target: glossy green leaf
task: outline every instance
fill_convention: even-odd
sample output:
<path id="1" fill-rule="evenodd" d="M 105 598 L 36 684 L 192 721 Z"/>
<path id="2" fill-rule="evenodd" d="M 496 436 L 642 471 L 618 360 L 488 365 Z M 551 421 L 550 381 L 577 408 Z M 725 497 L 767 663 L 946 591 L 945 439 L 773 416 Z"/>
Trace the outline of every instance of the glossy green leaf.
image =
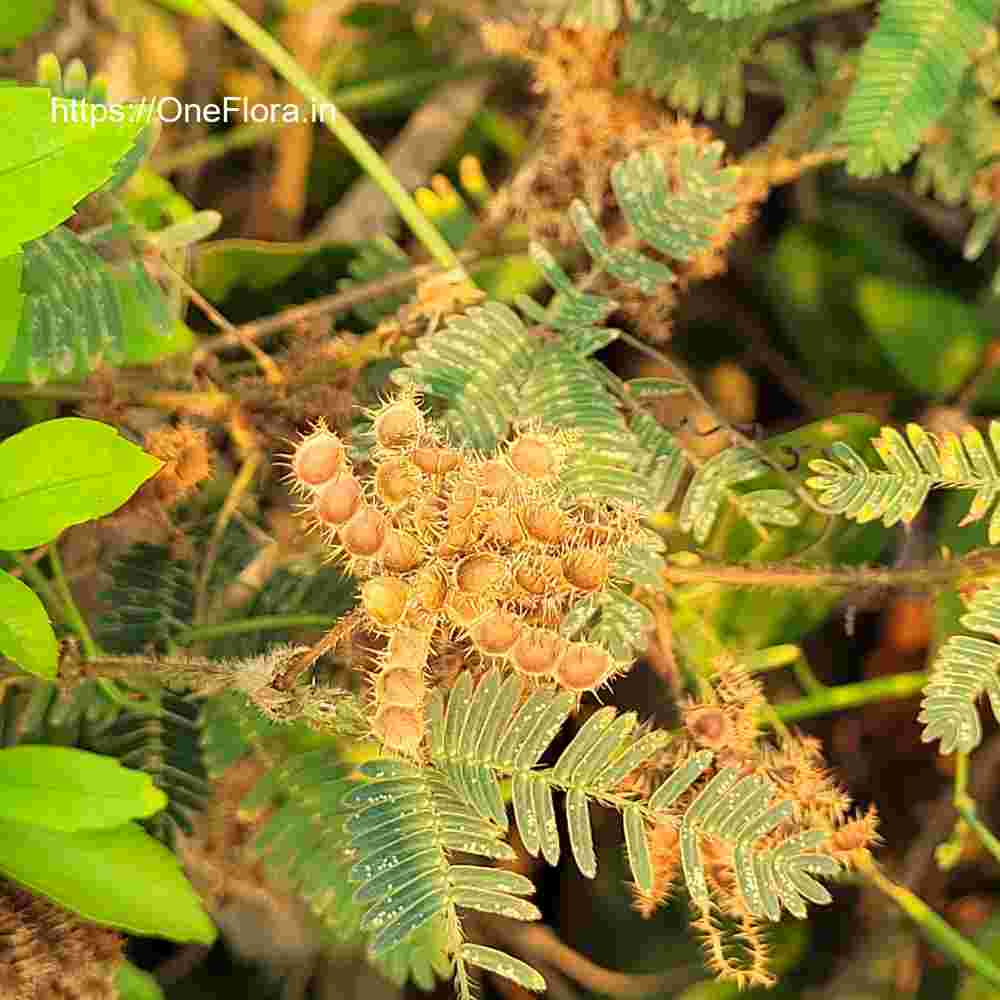
<path id="1" fill-rule="evenodd" d="M 37 595 L 21 581 L 0 569 L 0 653 L 28 672 L 49 678 L 56 676 L 58 665 L 58 645 L 47 612 Z"/>
<path id="2" fill-rule="evenodd" d="M 91 106 L 54 97 L 43 87 L 0 87 L 0 129 L 5 139 L 0 151 L 0 260 L 15 253 L 26 242 L 36 239 L 69 219 L 79 201 L 111 180 L 116 163 L 129 151 L 138 135 L 149 122 L 149 113 L 135 113 L 136 121 L 92 121 L 86 112 Z"/>
<path id="3" fill-rule="evenodd" d="M 147 817 L 167 806 L 167 798 L 146 773 L 123 766 L 114 758 L 70 747 L 39 745 L 24 745 L 0 750 L 0 819 L 33 824 L 67 832 L 118 826 L 132 819 Z"/>
<path id="4" fill-rule="evenodd" d="M 194 890 L 183 874 L 178 859 L 162 844 L 133 823 L 107 829 L 68 833 L 6 820 L 0 824 L 0 872 L 91 921 L 141 935 L 161 937 L 177 941 L 211 944 L 217 933 Z"/>
<path id="5" fill-rule="evenodd" d="M 114 427 L 97 421 L 74 418 L 62 418 L 35 425 L 0 443 L 0 549 L 25 549 L 48 543 L 67 527 L 111 513 L 125 502 L 139 486 L 159 469 L 162 463 L 118 435 Z"/>
<path id="6" fill-rule="evenodd" d="M 51 18 L 55 10 L 55 0 L 6 0 L 0 12 L 0 49 L 14 48 L 23 40 L 41 30 Z"/>

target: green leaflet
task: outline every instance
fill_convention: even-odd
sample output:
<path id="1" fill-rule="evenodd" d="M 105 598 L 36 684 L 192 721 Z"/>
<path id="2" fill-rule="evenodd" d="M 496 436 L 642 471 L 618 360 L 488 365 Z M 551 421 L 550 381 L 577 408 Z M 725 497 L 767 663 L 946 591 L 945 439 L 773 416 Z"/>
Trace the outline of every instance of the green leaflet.
<path id="1" fill-rule="evenodd" d="M 69 833 L 26 824 L 0 821 L 0 872 L 87 919 L 139 935 L 161 937 L 176 941 L 211 944 L 217 931 L 181 870 L 179 860 L 165 847 L 134 823 L 106 829 Z"/>
<path id="2" fill-rule="evenodd" d="M 47 613 L 39 598 L 26 584 L 0 569 L 0 649 L 1 653 L 27 672 L 44 677 L 55 677 L 58 667 L 58 645 Z"/>
<path id="3" fill-rule="evenodd" d="M 1000 644 L 996 640 L 1000 632 L 1000 587 L 990 585 L 978 590 L 969 605 L 968 611 L 958 620 L 964 629 L 989 635 L 989 639 L 963 634 L 952 634 L 939 649 L 932 666 L 918 718 L 925 726 L 922 736 L 924 742 L 940 740 L 940 752 L 947 755 L 954 752 L 969 753 L 982 741 L 982 728 L 976 704 L 982 694 L 986 693 L 994 716 L 1000 720 L 1000 680 L 996 671 L 1000 665 Z"/>
<path id="4" fill-rule="evenodd" d="M 118 435 L 115 428 L 97 421 L 74 418 L 62 418 L 35 425 L 0 443 L 0 549 L 25 549 L 48 543 L 67 527 L 111 513 L 128 499 L 140 485 L 157 471 L 162 463 Z"/>
<path id="5" fill-rule="evenodd" d="M 997 457 L 1000 449 L 1000 421 L 991 421 L 987 440 L 975 427 L 969 426 L 959 435 L 951 430 L 936 435 L 911 422 L 906 426 L 904 435 L 892 427 L 884 427 L 871 442 L 885 466 L 885 470 L 873 469 L 846 443 L 838 442 L 831 446 L 830 459 L 813 459 L 808 467 L 817 474 L 806 480 L 806 485 L 818 493 L 817 500 L 830 511 L 863 523 L 881 519 L 887 527 L 899 522 L 909 523 L 922 508 L 930 491 L 939 488 L 974 490 L 975 494 L 961 526 L 981 520 L 992 508 L 988 532 L 990 545 L 1000 543 L 1000 464 Z"/>
<path id="6" fill-rule="evenodd" d="M 860 56 L 856 83 L 844 109 L 840 132 L 841 140 L 850 148 L 846 167 L 855 176 L 866 177 L 897 170 L 915 152 L 925 132 L 955 101 L 972 52 L 982 47 L 996 11 L 994 0 L 882 0 L 878 22 L 867 38 Z"/>
<path id="7" fill-rule="evenodd" d="M 143 772 L 124 767 L 112 758 L 69 747 L 37 745 L 23 745 L 0 750 L 0 822 L 11 821 L 34 824 L 64 832 L 115 827 L 129 820 L 147 817 L 165 807 L 168 798 Z"/>

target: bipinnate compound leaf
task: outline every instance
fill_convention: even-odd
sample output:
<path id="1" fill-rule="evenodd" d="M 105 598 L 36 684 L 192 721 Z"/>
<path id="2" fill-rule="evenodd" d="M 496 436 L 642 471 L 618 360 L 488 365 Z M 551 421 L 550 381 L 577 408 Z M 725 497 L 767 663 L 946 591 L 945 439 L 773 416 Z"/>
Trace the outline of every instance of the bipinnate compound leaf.
<path id="1" fill-rule="evenodd" d="M 21 283 L 23 264 L 23 255 L 18 252 L 0 259 L 0 370 L 2 370 L 13 349 L 20 325 L 24 302 L 24 296 L 21 289 Z"/>
<path id="2" fill-rule="evenodd" d="M 93 121 L 88 117 L 86 104 L 53 97 L 46 87 L 0 87 L 0 132 L 5 138 L 0 150 L 0 260 L 16 253 L 25 242 L 36 239 L 68 219 L 82 199 L 105 184 L 112 177 L 116 163 L 129 151 L 140 132 L 149 124 L 149 113 L 137 107 L 119 121 Z"/>
<path id="3" fill-rule="evenodd" d="M 20 580 L 0 569 L 0 653 L 28 672 L 47 678 L 56 676 L 58 661 L 58 645 L 47 612 L 36 594 Z"/>
<path id="4" fill-rule="evenodd" d="M 115 827 L 132 819 L 147 817 L 167 806 L 167 798 L 146 773 L 123 766 L 114 758 L 71 747 L 26 744 L 0 750 L 0 821 L 12 820 L 67 832 Z"/>
<path id="5" fill-rule="evenodd" d="M 53 15 L 55 8 L 55 0 L 5 0 L 0 13 L 0 50 L 14 48 L 23 40 L 42 29 Z"/>
<path id="6" fill-rule="evenodd" d="M 0 822 L 0 873 L 89 920 L 135 934 L 165 938 L 180 942 L 211 944 L 217 932 L 172 852 L 133 822 L 111 828 L 70 833 L 6 820 Z"/>
<path id="7" fill-rule="evenodd" d="M 77 418 L 62 418 L 35 425 L 0 443 L 0 549 L 25 549 L 48 543 L 67 527 L 111 513 L 127 500 L 139 486 L 159 469 L 162 463 L 118 435 L 115 428 L 102 422 Z"/>

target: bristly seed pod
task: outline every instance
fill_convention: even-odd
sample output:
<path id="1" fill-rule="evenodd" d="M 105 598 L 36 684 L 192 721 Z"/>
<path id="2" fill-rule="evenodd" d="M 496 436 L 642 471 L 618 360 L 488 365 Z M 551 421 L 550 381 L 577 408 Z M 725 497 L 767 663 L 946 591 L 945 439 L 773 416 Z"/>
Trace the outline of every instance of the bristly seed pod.
<path id="1" fill-rule="evenodd" d="M 563 558 L 562 566 L 565 577 L 573 586 L 582 591 L 589 592 L 599 589 L 606 584 L 610 571 L 610 561 L 607 555 L 602 552 L 585 549 L 570 553 Z"/>
<path id="2" fill-rule="evenodd" d="M 514 645 L 522 631 L 522 623 L 518 617 L 502 609 L 498 609 L 485 617 L 475 625 L 471 631 L 471 638 L 481 652 L 490 655 L 503 655 Z"/>
<path id="3" fill-rule="evenodd" d="M 477 597 L 464 594 L 452 588 L 447 594 L 445 601 L 445 612 L 450 622 L 459 629 L 468 630 L 480 619 L 494 607 L 489 602 Z"/>
<path id="4" fill-rule="evenodd" d="M 477 485 L 473 482 L 461 482 L 455 484 L 451 492 L 451 499 L 447 509 L 447 516 L 449 523 L 465 520 L 474 512 L 478 500 L 479 490 Z"/>
<path id="5" fill-rule="evenodd" d="M 566 517 L 557 507 L 550 505 L 528 507 L 523 516 L 523 521 L 525 528 L 530 536 L 537 541 L 549 544 L 556 544 L 563 540 L 566 533 Z"/>
<path id="6" fill-rule="evenodd" d="M 380 552 L 380 557 L 385 568 L 396 573 L 405 573 L 417 568 L 424 560 L 424 549 L 413 535 L 398 529 L 391 529 L 388 533 L 383 547 Z"/>
<path id="7" fill-rule="evenodd" d="M 430 637 L 428 633 L 403 626 L 392 633 L 382 666 L 383 671 L 396 669 L 419 670 L 426 666 L 430 651 Z"/>
<path id="8" fill-rule="evenodd" d="M 720 708 L 712 706 L 697 706 L 684 712 L 683 721 L 691 736 L 699 745 L 713 749 L 721 749 L 728 745 L 732 737 L 733 727 L 725 712 Z"/>
<path id="9" fill-rule="evenodd" d="M 483 535 L 484 541 L 497 544 L 512 549 L 520 547 L 526 541 L 526 534 L 515 513 L 503 508 L 497 508 L 487 513 L 483 520 L 485 527 Z"/>
<path id="10" fill-rule="evenodd" d="M 482 594 L 495 589 L 507 577 L 507 566 L 501 557 L 488 553 L 468 557 L 461 562 L 456 571 L 456 581 L 459 588 L 467 594 Z"/>
<path id="11" fill-rule="evenodd" d="M 513 487 L 514 481 L 513 475 L 504 463 L 494 460 L 483 463 L 480 467 L 480 488 L 484 495 L 497 498 L 501 497 Z"/>
<path id="12" fill-rule="evenodd" d="M 410 456 L 414 465 L 427 475 L 436 476 L 442 476 L 458 468 L 462 461 L 462 455 L 457 451 L 452 449 L 439 447 L 422 447 L 414 450 Z"/>
<path id="13" fill-rule="evenodd" d="M 511 662 L 516 670 L 529 676 L 549 675 L 556 669 L 567 647 L 567 643 L 555 631 L 539 628 L 527 628 L 515 643 L 509 654 Z"/>
<path id="14" fill-rule="evenodd" d="M 425 426 L 424 416 L 411 398 L 405 397 L 398 399 L 384 407 L 376 416 L 374 422 L 375 435 L 379 444 L 386 448 L 401 448 L 411 444 L 424 434 Z"/>
<path id="15" fill-rule="evenodd" d="M 447 592 L 447 585 L 442 575 L 436 568 L 429 566 L 418 574 L 414 584 L 414 589 L 418 603 L 426 611 L 430 613 L 436 613 L 443 607 Z"/>
<path id="16" fill-rule="evenodd" d="M 514 576 L 515 583 L 530 597 L 539 597 L 556 594 L 566 586 L 562 571 L 561 563 L 558 558 L 549 556 L 536 556 L 517 566 Z"/>
<path id="17" fill-rule="evenodd" d="M 411 708 L 395 705 L 386 705 L 377 711 L 372 721 L 372 732 L 390 749 L 410 755 L 416 755 L 424 735 L 424 721 L 422 711 L 418 708 Z"/>
<path id="18" fill-rule="evenodd" d="M 317 492 L 314 502 L 314 514 L 324 524 L 334 526 L 345 524 L 355 515 L 363 501 L 361 488 L 357 479 L 352 475 L 343 475 L 324 486 Z"/>
<path id="19" fill-rule="evenodd" d="M 346 525 L 340 529 L 340 540 L 343 547 L 351 556 L 372 557 L 382 548 L 387 532 L 387 523 L 383 513 L 368 505 L 362 507 Z"/>
<path id="20" fill-rule="evenodd" d="M 336 477 L 345 464 L 345 449 L 338 436 L 324 429 L 319 429 L 299 444 L 293 458 L 293 475 L 303 484 L 309 487 L 317 487 Z"/>
<path id="21" fill-rule="evenodd" d="M 590 690 L 597 687 L 612 673 L 614 665 L 609 654 L 598 646 L 576 642 L 572 642 L 558 665 L 556 676 L 560 684 L 569 690 L 580 692 Z"/>
<path id="22" fill-rule="evenodd" d="M 395 507 L 402 504 L 421 489 L 420 477 L 405 460 L 397 459 L 384 462 L 376 469 L 374 480 L 376 493 L 388 507 Z"/>
<path id="23" fill-rule="evenodd" d="M 378 675 L 376 682 L 376 697 L 380 706 L 394 705 L 409 708 L 415 708 L 422 705 L 426 691 L 426 686 L 422 673 L 418 670 L 396 668 L 384 670 Z"/>
<path id="24" fill-rule="evenodd" d="M 559 456 L 551 442 L 539 435 L 524 435 L 512 443 L 509 453 L 509 457 L 512 465 L 521 474 L 531 479 L 538 480 L 550 479 L 557 474 L 559 466 Z"/>
<path id="25" fill-rule="evenodd" d="M 362 588 L 362 598 L 365 609 L 371 619 L 384 628 L 397 624 L 405 613 L 410 596 L 410 588 L 405 582 L 394 577 L 382 576 L 369 579 Z"/>

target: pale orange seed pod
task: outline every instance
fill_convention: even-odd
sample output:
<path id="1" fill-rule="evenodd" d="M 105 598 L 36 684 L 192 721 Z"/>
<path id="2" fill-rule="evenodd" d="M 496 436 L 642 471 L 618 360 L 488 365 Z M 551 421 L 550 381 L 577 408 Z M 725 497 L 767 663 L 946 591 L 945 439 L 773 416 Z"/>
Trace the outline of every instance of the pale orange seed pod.
<path id="1" fill-rule="evenodd" d="M 372 721 L 372 732 L 389 748 L 406 754 L 415 755 L 424 737 L 424 721 L 422 712 L 417 708 L 410 708 L 394 705 L 386 705 L 377 711 Z"/>
<path id="2" fill-rule="evenodd" d="M 352 475 L 343 475 L 321 487 L 314 498 L 314 513 L 323 524 L 337 526 L 344 524 L 352 518 L 361 506 L 363 501 L 361 488 L 357 479 Z"/>
<path id="3" fill-rule="evenodd" d="M 387 627 L 397 624 L 405 613 L 411 592 L 410 587 L 403 581 L 395 577 L 381 576 L 367 580 L 362 589 L 362 598 L 365 609 L 371 619 L 381 626 Z"/>
<path id="4" fill-rule="evenodd" d="M 366 557 L 374 556 L 382 547 L 388 530 L 386 519 L 382 513 L 370 506 L 362 506 L 350 521 L 340 529 L 340 540 L 343 547 L 350 555 Z"/>
<path id="5" fill-rule="evenodd" d="M 497 609 L 478 622 L 471 631 L 471 638 L 481 652 L 491 655 L 502 655 L 512 647 L 522 632 L 523 624 L 518 617 L 502 609 Z"/>
<path id="6" fill-rule="evenodd" d="M 560 661 L 556 671 L 557 681 L 570 691 L 587 691 L 600 685 L 612 672 L 614 665 L 608 653 L 599 647 L 589 644 L 572 642 Z"/>
<path id="7" fill-rule="evenodd" d="M 379 444 L 387 448 L 400 448 L 412 443 L 424 433 L 425 421 L 422 413 L 411 399 L 399 399 L 385 407 L 374 420 L 375 435 Z"/>
<path id="8" fill-rule="evenodd" d="M 529 628 L 524 630 L 512 648 L 509 655 L 514 668 L 520 672 L 529 676 L 541 676 L 551 674 L 557 667 L 567 647 L 566 641 L 554 631 L 540 628 Z"/>
<path id="9" fill-rule="evenodd" d="M 325 430 L 316 432 L 302 441 L 296 450 L 293 460 L 293 474 L 301 482 L 311 487 L 316 487 L 336 477 L 344 466 L 345 460 L 345 449 L 338 436 Z"/>

